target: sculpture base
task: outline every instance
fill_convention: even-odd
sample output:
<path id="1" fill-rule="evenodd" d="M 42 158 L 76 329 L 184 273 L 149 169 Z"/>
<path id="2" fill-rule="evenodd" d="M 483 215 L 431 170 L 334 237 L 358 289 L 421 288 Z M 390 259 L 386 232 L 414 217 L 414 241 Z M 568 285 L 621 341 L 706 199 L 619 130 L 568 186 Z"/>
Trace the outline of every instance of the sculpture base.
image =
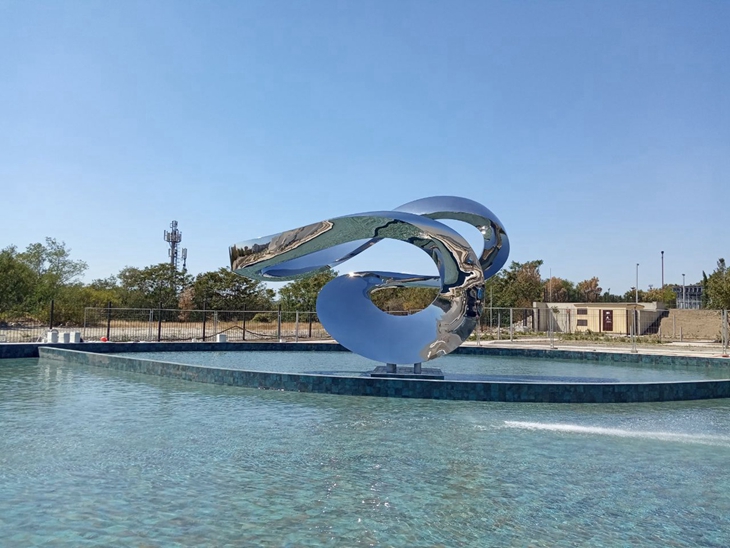
<path id="1" fill-rule="evenodd" d="M 386 366 L 378 366 L 370 373 L 370 377 L 385 378 L 408 378 L 417 379 L 444 380 L 443 372 L 437 368 L 421 368 L 419 364 L 415 366 L 398 366 L 394 367 L 390 364 Z"/>

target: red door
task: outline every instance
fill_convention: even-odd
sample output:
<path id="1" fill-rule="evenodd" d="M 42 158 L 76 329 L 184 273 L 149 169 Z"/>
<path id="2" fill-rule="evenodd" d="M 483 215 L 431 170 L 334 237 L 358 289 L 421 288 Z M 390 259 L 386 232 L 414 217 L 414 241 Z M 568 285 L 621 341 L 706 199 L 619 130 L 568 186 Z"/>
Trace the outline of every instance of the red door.
<path id="1" fill-rule="evenodd" d="M 613 331 L 613 310 L 602 310 L 602 331 Z"/>

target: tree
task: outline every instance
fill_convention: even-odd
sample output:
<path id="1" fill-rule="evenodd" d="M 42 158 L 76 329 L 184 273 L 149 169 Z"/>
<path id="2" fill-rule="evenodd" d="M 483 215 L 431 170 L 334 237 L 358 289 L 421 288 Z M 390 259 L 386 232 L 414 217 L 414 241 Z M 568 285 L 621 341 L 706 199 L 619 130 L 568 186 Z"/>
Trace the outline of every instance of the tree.
<path id="1" fill-rule="evenodd" d="M 637 293 L 636 289 L 633 287 L 626 291 L 623 296 L 622 299 L 623 302 L 634 302 L 637 298 L 638 294 L 638 302 L 647 302 L 646 294 L 643 290 L 639 289 Z"/>
<path id="2" fill-rule="evenodd" d="M 417 311 L 422 310 L 430 305 L 438 295 L 439 291 L 438 288 L 426 287 L 389 287 L 373 291 L 370 295 L 372 302 L 379 308 L 384 311 Z"/>
<path id="3" fill-rule="evenodd" d="M 551 277 L 543 283 L 543 300 L 547 302 L 573 302 L 577 300 L 577 294 L 576 289 L 573 283 L 567 280 L 556 277 Z"/>
<path id="4" fill-rule="evenodd" d="M 602 288 L 598 285 L 600 280 L 596 277 L 582 281 L 577 284 L 576 289 L 579 296 L 579 300 L 583 300 L 586 302 L 597 302 L 601 296 Z"/>
<path id="5" fill-rule="evenodd" d="M 703 291 L 705 303 L 708 308 L 719 309 L 730 309 L 730 271 L 727 266 L 724 259 L 720 258 L 717 263 L 717 266 L 714 272 L 707 277 L 703 271 Z"/>
<path id="6" fill-rule="evenodd" d="M 668 286 L 663 289 L 661 288 L 653 288 L 645 292 L 644 298 L 647 302 L 663 302 L 666 306 L 671 307 L 676 305 L 676 293 Z"/>
<path id="7" fill-rule="evenodd" d="M 315 275 L 296 280 L 286 285 L 279 290 L 280 302 L 283 310 L 288 311 L 293 311 L 310 312 L 316 310 L 316 301 L 318 293 L 326 284 L 337 276 L 337 273 L 329 268 Z"/>
<path id="8" fill-rule="evenodd" d="M 30 244 L 24 252 L 18 254 L 17 258 L 29 268 L 32 273 L 33 281 L 33 288 L 25 303 L 27 309 L 36 313 L 46 306 L 50 300 L 57 297 L 61 288 L 76 281 L 87 269 L 87 264 L 83 261 L 70 259 L 70 251 L 64 242 L 57 242 L 54 238 L 47 237 L 44 244 L 38 243 Z"/>
<path id="9" fill-rule="evenodd" d="M 508 270 L 504 270 L 488 280 L 485 285 L 485 305 L 489 307 L 490 301 L 494 307 L 532 308 L 534 302 L 540 301 L 543 297 L 543 285 L 539 269 L 543 262 L 541 259 L 522 263 L 513 261 Z"/>
<path id="10" fill-rule="evenodd" d="M 54 319 L 58 324 L 82 325 L 84 320 L 85 308 L 89 307 L 98 308 L 106 307 L 110 302 L 115 308 L 122 304 L 119 288 L 100 288 L 94 284 L 86 285 L 77 283 L 67 285 L 62 287 L 55 298 Z"/>
<path id="11" fill-rule="evenodd" d="M 155 308 L 160 307 L 170 309 L 178 309 L 179 294 L 192 283 L 192 277 L 184 271 L 178 271 L 169 263 L 162 263 L 141 269 L 133 267 L 126 267 L 117 275 L 121 285 L 119 290 L 123 306 L 134 308 Z"/>
<path id="12" fill-rule="evenodd" d="M 10 246 L 0 251 L 0 315 L 11 315 L 16 313 L 27 312 L 24 305 L 34 289 L 34 273 L 29 266 L 20 260 L 15 246 Z"/>
<path id="13" fill-rule="evenodd" d="M 204 304 L 207 309 L 214 310 L 270 310 L 274 308 L 273 302 L 275 295 L 274 291 L 268 288 L 261 282 L 236 274 L 223 266 L 219 270 L 200 274 L 196 277 L 192 285 L 192 303 L 196 309 L 202 309 Z"/>

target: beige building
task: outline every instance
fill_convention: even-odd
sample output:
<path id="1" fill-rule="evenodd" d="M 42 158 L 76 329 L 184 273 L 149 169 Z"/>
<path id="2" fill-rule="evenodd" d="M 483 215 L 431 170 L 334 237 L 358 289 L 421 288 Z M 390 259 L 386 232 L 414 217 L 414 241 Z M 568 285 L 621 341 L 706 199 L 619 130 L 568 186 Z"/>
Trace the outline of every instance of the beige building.
<path id="1" fill-rule="evenodd" d="M 562 303 L 534 303 L 537 319 L 537 330 L 570 333 L 588 332 L 623 335 L 630 335 L 634 324 L 634 315 L 636 315 L 637 335 L 657 334 L 661 319 L 669 313 L 662 302 L 641 303 L 608 303 L 604 302 L 594 303 Z"/>

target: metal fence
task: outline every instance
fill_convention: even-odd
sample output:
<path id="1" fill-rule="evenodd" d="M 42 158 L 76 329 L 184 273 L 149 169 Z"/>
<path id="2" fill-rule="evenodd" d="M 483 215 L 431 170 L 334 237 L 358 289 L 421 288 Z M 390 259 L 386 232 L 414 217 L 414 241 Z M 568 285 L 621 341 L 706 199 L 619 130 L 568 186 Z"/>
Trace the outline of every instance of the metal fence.
<path id="1" fill-rule="evenodd" d="M 525 309 L 511 308 L 486 308 L 481 316 L 476 335 L 482 339 L 499 340 L 526 340 L 540 338 L 553 338 L 557 340 L 617 340 L 636 338 L 643 341 L 664 342 L 702 341 L 728 343 L 728 312 L 724 310 L 690 309 L 662 309 L 654 310 L 636 309 L 624 305 L 587 308 L 579 306 L 562 308 L 545 306 Z"/>
<path id="2" fill-rule="evenodd" d="M 277 341 L 326 340 L 331 338 L 319 322 L 314 312 L 295 312 L 278 310 L 236 311 L 107 308 L 85 308 L 83 325 L 54 325 L 52 315 L 47 323 L 34 319 L 24 319 L 0 321 L 0 342 L 42 342 L 50 329 L 62 332 L 80 332 L 84 341 L 97 341 L 105 338 L 110 341 L 215 341 L 219 334 L 225 334 L 228 341 Z M 613 305 L 608 303 L 588 308 L 582 306 L 519 308 L 485 308 L 471 340 L 532 341 L 602 340 L 618 342 L 637 339 L 641 342 L 687 342 L 691 341 L 720 342 L 727 346 L 728 311 L 680 309 L 660 310 L 633 310 L 624 303 Z M 411 311 L 392 314 L 409 314 L 417 311 Z"/>
<path id="3" fill-rule="evenodd" d="M 228 341 L 249 341 L 264 340 L 287 341 L 330 339 L 330 337 L 317 320 L 315 312 L 266 311 L 225 311 L 101 308 L 86 308 L 82 335 L 85 340 L 99 340 L 103 337 L 111 341 L 213 341 L 223 333 Z"/>

